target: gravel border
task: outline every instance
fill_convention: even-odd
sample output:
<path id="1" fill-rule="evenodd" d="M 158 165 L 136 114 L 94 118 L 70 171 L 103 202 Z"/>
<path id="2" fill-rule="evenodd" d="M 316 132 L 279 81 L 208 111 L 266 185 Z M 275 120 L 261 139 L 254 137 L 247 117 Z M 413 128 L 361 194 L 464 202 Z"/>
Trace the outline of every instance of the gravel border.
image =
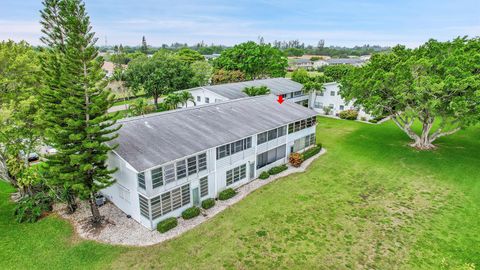
<path id="1" fill-rule="evenodd" d="M 90 210 L 88 204 L 81 202 L 76 212 L 72 215 L 65 213 L 65 205 L 56 205 L 55 210 L 58 214 L 72 223 L 77 234 L 82 238 L 110 244 L 132 246 L 148 246 L 160 243 L 178 236 L 210 219 L 224 210 L 240 201 L 253 191 L 278 179 L 294 173 L 304 172 L 313 161 L 328 151 L 324 147 L 320 152 L 302 163 L 301 167 L 295 168 L 288 164 L 288 169 L 276 175 L 271 176 L 266 180 L 256 179 L 236 189 L 237 193 L 235 196 L 225 201 L 217 200 L 215 206 L 202 212 L 198 217 L 187 220 L 178 217 L 178 226 L 164 233 L 160 233 L 155 230 L 149 230 L 131 218 L 127 218 L 125 213 L 111 203 L 108 203 L 99 208 L 101 215 L 105 217 L 105 224 L 101 229 L 93 230 L 87 225 L 90 214 Z"/>

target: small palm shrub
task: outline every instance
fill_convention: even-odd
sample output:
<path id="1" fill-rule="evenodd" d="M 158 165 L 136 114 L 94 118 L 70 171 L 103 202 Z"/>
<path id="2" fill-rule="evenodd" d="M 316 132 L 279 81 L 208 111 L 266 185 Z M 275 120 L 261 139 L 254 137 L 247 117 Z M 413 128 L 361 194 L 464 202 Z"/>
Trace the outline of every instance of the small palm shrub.
<path id="1" fill-rule="evenodd" d="M 171 217 L 162 221 L 157 224 L 157 230 L 162 233 L 164 233 L 170 230 L 178 225 L 178 222 L 176 218 L 172 217 Z"/>
<path id="2" fill-rule="evenodd" d="M 43 192 L 40 192 L 32 196 L 26 196 L 18 201 L 15 207 L 14 213 L 16 217 L 16 221 L 20 223 L 25 222 L 32 223 L 37 221 L 44 213 L 52 210 L 52 206 L 53 202 L 52 198 Z"/>
<path id="3" fill-rule="evenodd" d="M 226 189 L 219 193 L 219 199 L 222 200 L 226 200 L 231 198 L 236 195 L 236 191 L 231 188 L 227 188 L 229 189 Z"/>
<path id="4" fill-rule="evenodd" d="M 200 208 L 194 206 L 187 209 L 182 212 L 182 218 L 185 219 L 191 219 L 199 215 L 200 213 Z"/>
<path id="5" fill-rule="evenodd" d="M 303 160 L 306 160 L 317 154 L 321 151 L 322 148 L 322 144 L 317 144 L 317 145 L 307 150 L 303 153 Z"/>
<path id="6" fill-rule="evenodd" d="M 215 200 L 211 198 L 209 198 L 205 200 L 201 203 L 202 208 L 207 209 L 208 209 L 212 208 L 215 204 Z"/>
<path id="7" fill-rule="evenodd" d="M 265 171 L 263 171 L 259 176 L 260 179 L 264 180 L 268 178 L 269 178 L 270 175 L 269 172 Z"/>
<path id="8" fill-rule="evenodd" d="M 269 169 L 268 173 L 271 175 L 275 175 L 279 173 L 288 169 L 287 165 L 284 164 L 279 166 L 273 167 L 270 169 Z"/>
<path id="9" fill-rule="evenodd" d="M 351 120 L 356 120 L 358 117 L 358 112 L 355 110 L 344 110 L 339 113 L 339 117 L 342 119 Z"/>
<path id="10" fill-rule="evenodd" d="M 303 156 L 301 154 L 297 153 L 291 153 L 289 157 L 289 161 L 292 166 L 295 167 L 300 167 L 303 161 Z"/>

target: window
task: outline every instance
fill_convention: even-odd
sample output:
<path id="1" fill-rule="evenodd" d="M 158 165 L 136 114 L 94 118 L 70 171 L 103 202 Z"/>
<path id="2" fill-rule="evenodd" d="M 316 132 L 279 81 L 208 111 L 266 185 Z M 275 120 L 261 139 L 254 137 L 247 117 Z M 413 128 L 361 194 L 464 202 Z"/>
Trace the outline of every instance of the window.
<path id="1" fill-rule="evenodd" d="M 286 156 L 286 145 L 283 145 L 278 147 L 257 155 L 257 169 L 261 168 L 276 161 L 277 161 Z"/>
<path id="2" fill-rule="evenodd" d="M 267 140 L 267 136 L 268 132 L 264 132 L 257 135 L 257 145 L 259 145 L 266 142 Z"/>
<path id="3" fill-rule="evenodd" d="M 330 94 L 331 96 L 335 96 L 335 91 L 331 91 Z"/>
<path id="4" fill-rule="evenodd" d="M 177 161 L 176 164 L 177 180 L 186 177 L 187 173 L 186 172 L 186 161 L 184 160 L 179 160 L 181 161 Z"/>
<path id="5" fill-rule="evenodd" d="M 150 205 L 151 209 L 152 219 L 155 219 L 172 211 L 177 209 L 190 203 L 190 185 L 186 184 L 185 186 L 179 187 L 155 197 L 150 200 Z M 149 200 L 139 194 L 140 208 L 140 212 L 143 217 L 149 218 Z"/>
<path id="6" fill-rule="evenodd" d="M 281 137 L 286 135 L 286 132 L 287 126 L 283 126 L 283 127 L 278 128 L 278 133 L 277 137 Z"/>
<path id="7" fill-rule="evenodd" d="M 163 176 L 162 167 L 154 169 L 151 172 L 152 184 L 152 188 L 156 188 L 159 187 L 163 185 Z"/>
<path id="8" fill-rule="evenodd" d="M 207 164 L 206 153 L 204 153 L 199 155 L 198 156 L 198 170 L 199 172 L 207 169 Z"/>
<path id="9" fill-rule="evenodd" d="M 329 104 L 329 107 L 332 109 L 334 109 L 334 104 Z"/>
<path id="10" fill-rule="evenodd" d="M 174 164 L 172 164 L 164 166 L 164 170 L 165 184 L 171 183 L 171 182 L 175 181 L 175 171 Z"/>
<path id="11" fill-rule="evenodd" d="M 200 196 L 203 197 L 207 196 L 209 192 L 208 187 L 208 177 L 206 176 L 200 179 Z"/>
<path id="12" fill-rule="evenodd" d="M 316 117 L 312 117 L 305 119 L 292 123 L 289 124 L 289 133 L 293 133 L 301 130 L 315 125 L 316 123 Z"/>
<path id="13" fill-rule="evenodd" d="M 149 214 L 149 212 L 148 199 L 147 199 L 141 195 L 139 195 L 140 212 L 142 216 L 146 217 L 146 218 L 150 219 Z"/>
<path id="14" fill-rule="evenodd" d="M 143 172 L 137 174 L 138 186 L 143 189 L 147 188 L 146 187 L 145 182 L 145 173 Z"/>
<path id="15" fill-rule="evenodd" d="M 321 102 L 315 102 L 314 104 L 315 108 L 317 108 L 322 109 L 323 107 L 323 103 Z"/>
<path id="16" fill-rule="evenodd" d="M 191 157 L 187 159 L 188 163 L 188 175 L 191 175 L 197 172 L 197 161 L 195 156 L 193 157 Z"/>
<path id="17" fill-rule="evenodd" d="M 344 110 L 344 105 L 340 105 L 339 108 L 340 110 Z"/>
<path id="18" fill-rule="evenodd" d="M 216 152 L 217 156 L 217 160 L 234 154 L 241 151 L 251 148 L 251 137 L 250 137 L 228 144 L 217 147 Z"/>
<path id="19" fill-rule="evenodd" d="M 324 91 L 318 91 L 315 93 L 319 96 L 324 96 Z"/>
<path id="20" fill-rule="evenodd" d="M 273 130 L 268 131 L 268 139 L 269 141 L 274 139 L 277 138 L 277 129 L 273 129 Z"/>
<path id="21" fill-rule="evenodd" d="M 151 203 L 152 219 L 155 219 L 161 216 L 162 215 L 162 211 L 161 204 L 160 196 L 158 196 L 156 197 L 151 199 Z"/>
<path id="22" fill-rule="evenodd" d="M 197 101 L 197 102 L 201 102 L 201 97 L 199 96 L 196 97 Z"/>
<path id="23" fill-rule="evenodd" d="M 227 171 L 226 174 L 226 184 L 227 186 L 231 185 L 236 182 L 237 182 L 246 178 L 246 164 L 244 164 L 240 166 Z"/>
<path id="24" fill-rule="evenodd" d="M 205 103 L 209 103 L 209 98 L 207 97 L 205 97 Z"/>
<path id="25" fill-rule="evenodd" d="M 293 152 L 297 152 L 302 150 L 310 146 L 315 144 L 315 135 L 314 133 L 298 139 L 294 141 L 293 149 L 292 150 Z"/>

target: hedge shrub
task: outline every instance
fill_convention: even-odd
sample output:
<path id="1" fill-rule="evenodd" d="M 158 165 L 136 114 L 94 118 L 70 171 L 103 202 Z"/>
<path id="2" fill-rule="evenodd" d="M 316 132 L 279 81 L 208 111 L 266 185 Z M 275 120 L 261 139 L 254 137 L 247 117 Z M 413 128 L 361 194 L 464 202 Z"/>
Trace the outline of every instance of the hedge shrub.
<path id="1" fill-rule="evenodd" d="M 267 179 L 270 175 L 269 172 L 265 171 L 263 171 L 259 176 L 259 178 L 265 180 L 263 179 Z"/>
<path id="2" fill-rule="evenodd" d="M 284 164 L 279 166 L 273 167 L 267 171 L 271 175 L 275 175 L 279 173 L 288 169 L 287 165 Z"/>
<path id="3" fill-rule="evenodd" d="M 342 119 L 351 120 L 356 120 L 358 117 L 358 112 L 355 110 L 344 110 L 339 113 L 339 117 Z"/>
<path id="4" fill-rule="evenodd" d="M 182 212 L 182 218 L 185 219 L 191 219 L 199 215 L 200 213 L 200 208 L 194 206 L 189 208 L 188 208 Z"/>
<path id="5" fill-rule="evenodd" d="M 307 150 L 303 153 L 303 160 L 306 160 L 317 154 L 321 151 L 322 147 L 322 145 L 321 144 L 317 144 L 317 145 Z"/>
<path id="6" fill-rule="evenodd" d="M 157 230 L 162 233 L 164 233 L 177 226 L 178 224 L 177 218 L 171 217 L 162 221 L 157 224 Z"/>
<path id="7" fill-rule="evenodd" d="M 291 153 L 289 157 L 289 161 L 292 166 L 296 167 L 300 167 L 303 161 L 303 156 L 301 154 L 297 153 Z"/>
<path id="8" fill-rule="evenodd" d="M 201 203 L 202 208 L 207 209 L 212 208 L 215 204 L 215 200 L 211 198 L 209 198 L 205 200 Z"/>
<path id="9" fill-rule="evenodd" d="M 226 189 L 219 193 L 219 199 L 222 200 L 226 200 L 231 198 L 236 195 L 236 191 L 231 188 L 227 188 L 229 189 Z"/>

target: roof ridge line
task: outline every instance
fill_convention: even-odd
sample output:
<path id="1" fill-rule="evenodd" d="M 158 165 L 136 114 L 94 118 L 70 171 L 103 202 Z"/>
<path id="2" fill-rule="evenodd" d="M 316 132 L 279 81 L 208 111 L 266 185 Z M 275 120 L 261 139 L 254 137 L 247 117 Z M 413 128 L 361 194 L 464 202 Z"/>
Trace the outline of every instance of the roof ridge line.
<path id="1" fill-rule="evenodd" d="M 259 96 L 248 96 L 243 98 L 227 100 L 219 102 L 216 102 L 208 104 L 204 104 L 196 106 L 176 109 L 167 111 L 152 113 L 146 115 L 136 116 L 126 118 L 117 120 L 117 123 L 123 123 L 146 119 L 161 115 L 165 115 L 177 113 L 194 110 L 199 110 L 203 108 L 221 105 L 230 103 L 243 101 L 249 99 L 255 99 L 268 96 L 269 95 L 263 95 Z"/>

